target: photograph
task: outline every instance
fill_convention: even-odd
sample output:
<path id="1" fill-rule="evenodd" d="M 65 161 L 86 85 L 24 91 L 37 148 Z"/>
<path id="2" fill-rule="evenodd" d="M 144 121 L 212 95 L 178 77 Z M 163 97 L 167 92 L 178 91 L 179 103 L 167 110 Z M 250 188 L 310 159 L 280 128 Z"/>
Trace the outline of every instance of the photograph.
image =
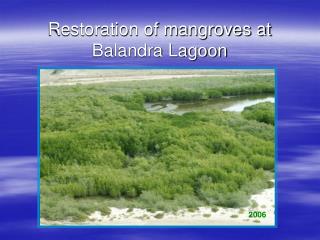
<path id="1" fill-rule="evenodd" d="M 39 180 L 40 226 L 274 226 L 276 217 L 276 95 L 276 69 L 197 68 L 84 68 L 39 68 L 39 154 L 38 158 L 40 169 Z"/>

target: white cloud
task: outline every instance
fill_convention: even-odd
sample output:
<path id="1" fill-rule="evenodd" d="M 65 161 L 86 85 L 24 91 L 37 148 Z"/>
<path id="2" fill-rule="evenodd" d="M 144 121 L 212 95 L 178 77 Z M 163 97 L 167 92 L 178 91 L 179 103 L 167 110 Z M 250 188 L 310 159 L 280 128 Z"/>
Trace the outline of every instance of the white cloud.
<path id="1" fill-rule="evenodd" d="M 304 205 L 319 206 L 320 206 L 320 193 L 318 192 L 312 192 L 300 190 L 296 190 L 298 191 L 291 191 L 287 194 L 287 198 L 285 199 L 291 199 L 287 201 L 289 201 L 295 203 L 299 203 Z"/>
<path id="2" fill-rule="evenodd" d="M 279 177 L 278 181 L 299 180 L 316 180 L 320 179 L 320 147 L 316 146 L 312 147 L 305 147 L 303 146 L 297 149 L 296 154 L 302 154 L 301 156 L 295 157 L 293 160 L 280 162 L 278 164 Z"/>
<path id="3" fill-rule="evenodd" d="M 289 127 L 299 127 L 320 125 L 320 114 L 307 114 L 309 115 L 304 115 L 289 119 L 280 119 L 278 122 L 278 127 L 282 128 Z"/>
<path id="4" fill-rule="evenodd" d="M 0 197 L 5 197 L 19 195 L 35 195 L 37 191 L 37 157 L 7 157 L 5 158 L 0 158 Z"/>

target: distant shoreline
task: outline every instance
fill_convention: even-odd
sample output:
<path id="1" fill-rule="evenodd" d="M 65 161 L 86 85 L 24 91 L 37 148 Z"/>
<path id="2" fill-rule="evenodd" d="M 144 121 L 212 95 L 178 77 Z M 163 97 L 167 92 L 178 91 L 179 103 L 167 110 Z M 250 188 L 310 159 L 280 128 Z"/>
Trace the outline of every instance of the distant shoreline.
<path id="1" fill-rule="evenodd" d="M 117 70 L 111 69 L 105 72 L 114 71 L 110 75 L 106 75 L 100 74 L 94 70 L 83 70 L 76 72 L 69 72 L 73 70 L 67 70 L 63 73 L 52 74 L 53 70 L 44 70 L 41 74 L 42 83 L 40 83 L 40 86 L 61 86 L 81 84 L 94 84 L 98 83 L 121 82 L 139 81 L 150 80 L 164 80 L 184 78 L 211 77 L 225 77 L 248 76 L 267 76 L 274 75 L 274 72 L 263 72 L 248 70 L 232 70 L 228 71 L 228 74 L 222 74 L 218 72 L 220 70 L 200 70 L 189 70 L 188 74 L 182 74 L 178 72 L 177 74 L 164 74 L 161 70 L 147 69 L 144 71 L 157 71 L 156 73 L 148 74 L 149 73 L 138 75 L 128 75 L 126 72 L 131 70 L 122 70 L 123 74 L 117 73 L 119 72 L 114 73 Z M 208 71 L 212 71 L 212 74 L 208 74 Z"/>

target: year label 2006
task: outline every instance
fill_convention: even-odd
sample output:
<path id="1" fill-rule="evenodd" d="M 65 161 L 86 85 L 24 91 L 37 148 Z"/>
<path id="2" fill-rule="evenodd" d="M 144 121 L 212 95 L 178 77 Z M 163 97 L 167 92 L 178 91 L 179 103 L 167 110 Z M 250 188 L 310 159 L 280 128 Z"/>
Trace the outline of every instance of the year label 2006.
<path id="1" fill-rule="evenodd" d="M 249 211 L 249 218 L 265 218 L 266 216 L 266 212 L 264 211 Z"/>

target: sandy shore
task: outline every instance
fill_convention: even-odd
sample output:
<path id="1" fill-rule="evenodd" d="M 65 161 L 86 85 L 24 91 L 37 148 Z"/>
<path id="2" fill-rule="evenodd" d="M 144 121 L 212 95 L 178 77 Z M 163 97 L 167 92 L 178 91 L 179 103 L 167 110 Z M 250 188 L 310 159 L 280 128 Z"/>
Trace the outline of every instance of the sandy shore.
<path id="1" fill-rule="evenodd" d="M 53 70 L 41 70 L 41 86 L 55 86 L 64 85 L 87 84 L 117 82 L 139 81 L 150 80 L 175 79 L 183 78 L 206 77 L 224 77 L 247 76 L 253 75 L 256 76 L 261 76 L 274 75 L 274 73 L 272 72 L 244 70 L 223 70 L 225 71 L 217 70 L 186 70 L 182 71 L 176 70 L 134 70 L 136 71 L 128 70 L 89 70 L 84 69 L 80 70 L 63 70 L 57 73 L 58 74 L 53 74 Z"/>
<path id="2" fill-rule="evenodd" d="M 121 209 L 117 208 L 111 208 L 111 214 L 103 217 L 100 212 L 96 211 L 89 216 L 87 221 L 80 223 L 75 223 L 64 221 L 47 221 L 41 218 L 41 225 L 117 225 L 115 226 L 124 225 L 198 225 L 203 226 L 207 225 L 218 226 L 248 225 L 246 226 L 254 225 L 273 226 L 275 222 L 274 207 L 275 193 L 274 195 L 275 188 L 269 188 L 258 194 L 252 196 L 250 202 L 250 206 L 243 208 L 221 208 L 213 209 L 210 207 L 201 207 L 192 212 L 186 209 L 182 209 L 175 213 L 166 213 L 159 211 L 152 213 L 145 210 L 136 208 L 132 209 L 125 208 Z M 249 211 L 258 211 L 267 213 L 265 218 L 249 218 Z"/>

